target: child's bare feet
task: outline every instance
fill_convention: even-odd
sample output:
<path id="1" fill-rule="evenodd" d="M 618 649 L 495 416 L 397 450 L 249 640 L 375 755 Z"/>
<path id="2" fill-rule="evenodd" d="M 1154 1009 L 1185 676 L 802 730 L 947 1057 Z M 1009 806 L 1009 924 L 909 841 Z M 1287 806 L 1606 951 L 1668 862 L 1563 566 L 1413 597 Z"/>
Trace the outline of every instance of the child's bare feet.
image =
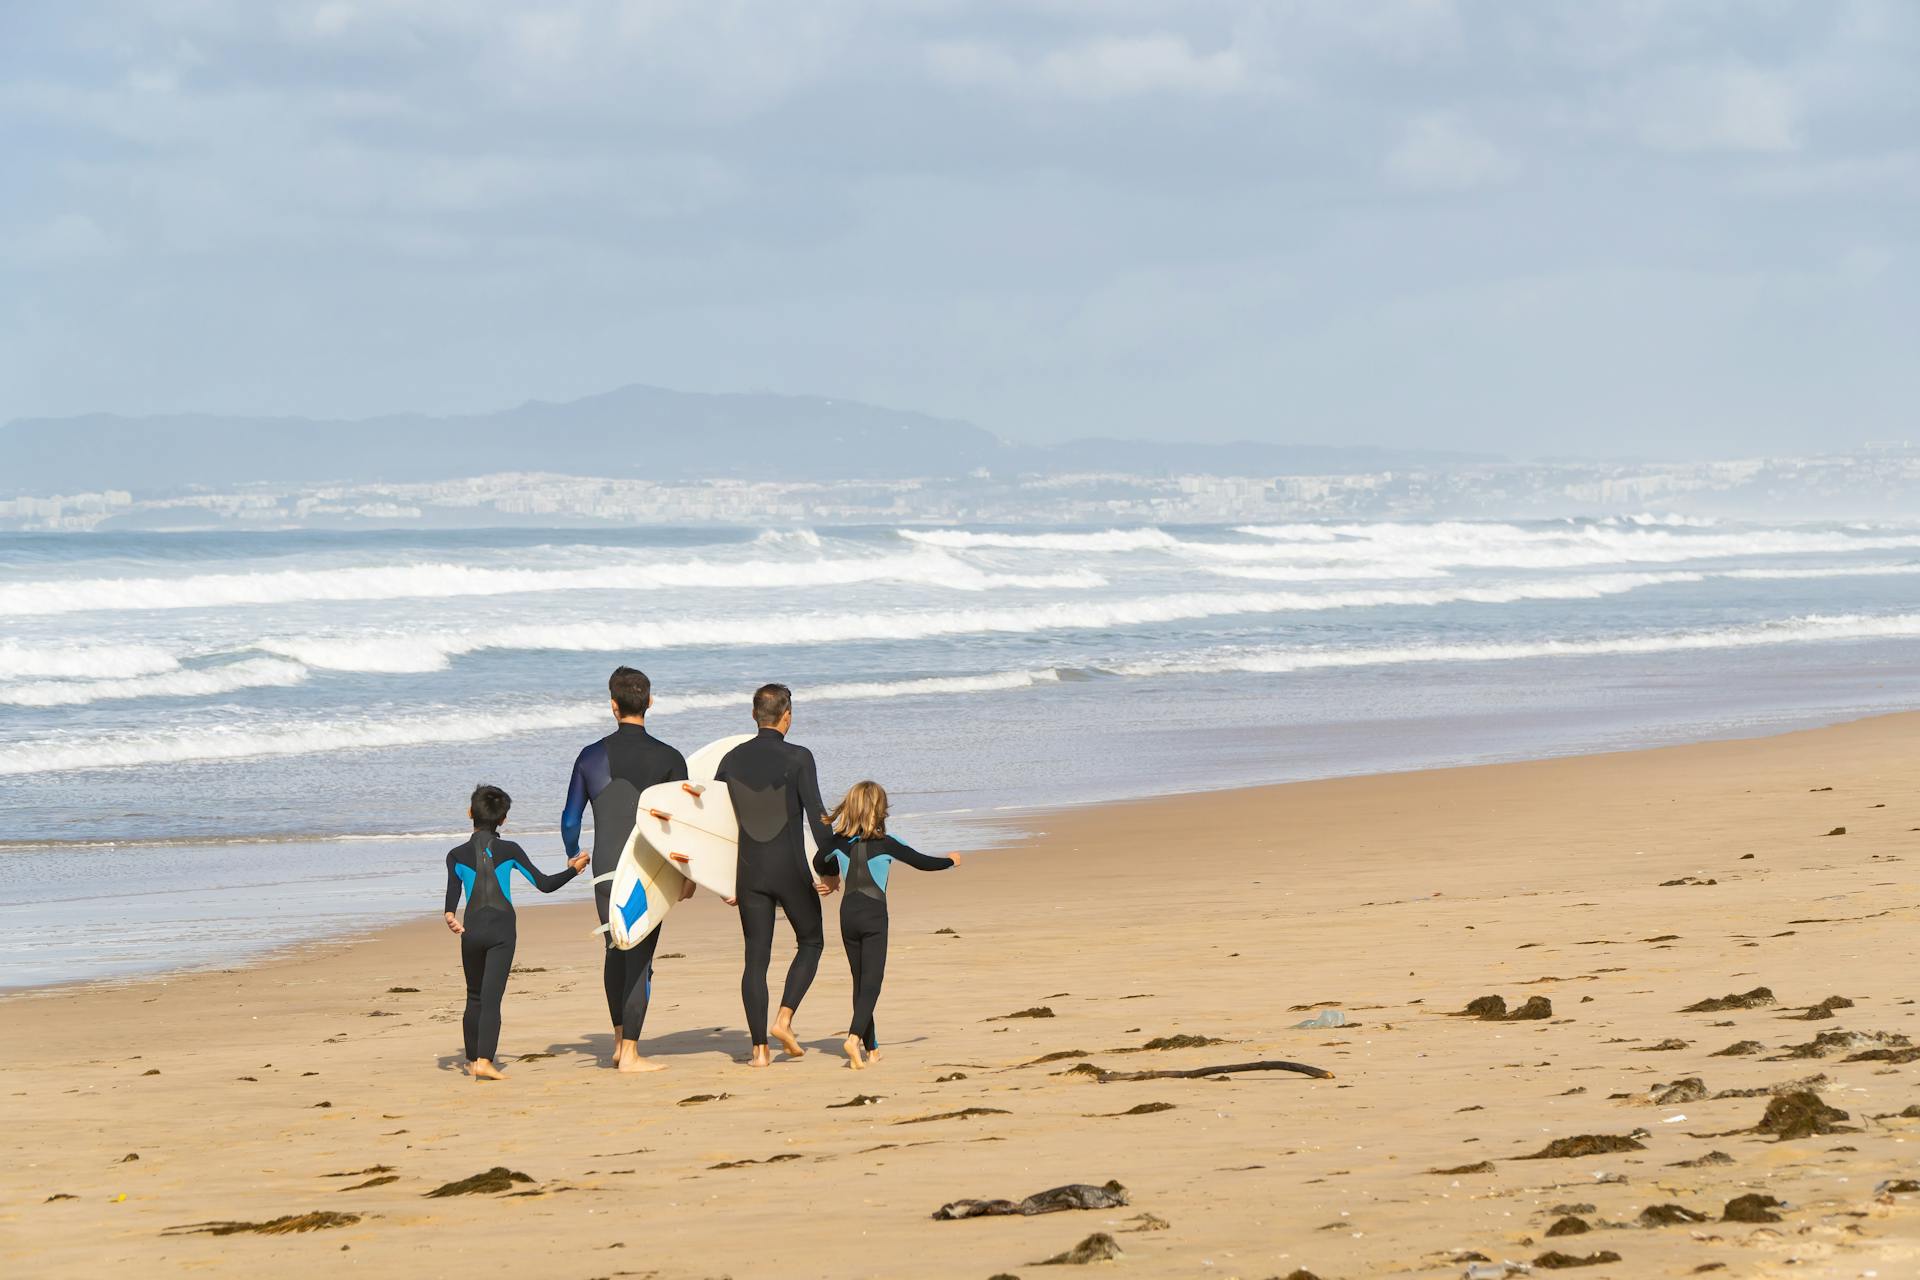
<path id="1" fill-rule="evenodd" d="M 881 1059 L 881 1051 L 877 1046 L 866 1051 L 869 1064 L 879 1063 Z"/>
<path id="2" fill-rule="evenodd" d="M 756 1045 L 752 1047 L 751 1053 L 746 1065 L 752 1068 L 765 1068 L 771 1066 L 771 1054 L 770 1047 L 766 1045 Z"/>
<path id="3" fill-rule="evenodd" d="M 860 1070 L 865 1068 L 866 1062 L 863 1056 L 863 1045 L 859 1036 L 849 1034 L 843 1041 L 842 1050 L 848 1060 L 849 1069 Z"/>
<path id="4" fill-rule="evenodd" d="M 476 1080 L 504 1081 L 506 1078 L 490 1059 L 475 1059 L 469 1065 L 469 1075 Z"/>
<path id="5" fill-rule="evenodd" d="M 779 1012 L 773 1024 L 769 1029 L 770 1036 L 781 1045 L 783 1052 L 790 1058 L 803 1057 L 806 1051 L 794 1035 L 792 1031 L 791 1023 L 793 1011 L 783 1007 Z"/>

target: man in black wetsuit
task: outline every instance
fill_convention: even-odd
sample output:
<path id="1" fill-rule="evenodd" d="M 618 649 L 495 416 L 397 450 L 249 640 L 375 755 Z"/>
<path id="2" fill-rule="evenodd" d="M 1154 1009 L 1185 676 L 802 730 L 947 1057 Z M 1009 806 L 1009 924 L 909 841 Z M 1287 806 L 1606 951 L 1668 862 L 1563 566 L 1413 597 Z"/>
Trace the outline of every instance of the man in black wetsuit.
<path id="1" fill-rule="evenodd" d="M 792 1017 L 817 972 L 824 941 L 820 898 L 834 891 L 837 881 L 812 882 L 806 862 L 802 822 L 812 824 L 817 848 L 832 842 L 812 752 L 785 740 L 792 721 L 791 692 L 785 685 L 767 684 L 755 692 L 752 706 L 758 735 L 726 754 L 715 778 L 726 783 L 740 828 L 736 897 L 745 943 L 745 966 L 740 989 L 753 1045 L 748 1065 L 761 1068 L 771 1064 L 769 1036 L 778 1040 L 789 1057 L 805 1053 L 792 1031 Z M 776 905 L 787 918 L 798 948 L 788 970 L 780 1007 L 771 1029 L 767 1022 L 767 969 L 770 962 Z"/>
<path id="2" fill-rule="evenodd" d="M 608 687 L 617 724 L 615 732 L 583 749 L 577 757 L 561 822 L 563 841 L 569 858 L 578 853 L 584 816 L 590 804 L 595 822 L 591 869 L 596 877 L 614 871 L 635 825 L 639 794 L 649 786 L 668 781 L 685 781 L 689 773 L 682 753 L 649 734 L 643 721 L 652 702 L 650 681 L 644 673 L 623 665 L 612 674 Z M 653 961 L 662 932 L 658 927 L 637 946 L 625 951 L 614 948 L 609 935 L 603 969 L 603 983 L 617 1047 L 613 1066 L 631 1072 L 663 1069 L 639 1055 L 637 1045 L 649 1005 Z M 601 925 L 608 924 L 612 885 L 595 884 L 595 902 Z M 691 896 L 695 885 L 687 880 L 681 898 Z"/>

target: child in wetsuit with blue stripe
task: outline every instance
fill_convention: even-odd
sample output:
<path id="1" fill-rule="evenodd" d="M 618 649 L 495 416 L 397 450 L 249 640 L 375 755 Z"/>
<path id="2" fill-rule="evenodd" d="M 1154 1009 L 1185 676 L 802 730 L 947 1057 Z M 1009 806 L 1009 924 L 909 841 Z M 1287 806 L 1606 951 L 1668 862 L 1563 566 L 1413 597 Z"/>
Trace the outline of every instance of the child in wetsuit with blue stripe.
<path id="1" fill-rule="evenodd" d="M 499 830 L 511 807 L 510 797 L 498 786 L 483 784 L 473 791 L 468 812 L 474 826 L 473 838 L 448 852 L 444 920 L 450 931 L 459 937 L 467 991 L 462 1030 L 469 1073 L 476 1080 L 504 1080 L 495 1062 L 501 1025 L 501 1007 L 517 941 L 517 924 L 511 896 L 512 878 L 516 873 L 544 893 L 552 893 L 571 881 L 589 862 L 590 854 L 582 853 L 569 861 L 567 870 L 551 875 L 539 871 L 518 844 L 500 837 Z M 464 892 L 467 902 L 464 921 L 455 913 Z"/>
<path id="2" fill-rule="evenodd" d="M 862 1069 L 880 1057 L 874 1026 L 874 1011 L 884 977 L 888 943 L 887 889 L 893 864 L 900 863 L 920 870 L 939 871 L 961 864 L 958 853 L 943 857 L 922 854 L 887 833 L 888 795 L 877 782 L 862 781 L 855 784 L 828 816 L 834 832 L 833 840 L 817 852 L 813 865 L 822 876 L 843 878 L 841 933 L 853 979 L 853 1014 L 843 1048 L 852 1069 Z"/>

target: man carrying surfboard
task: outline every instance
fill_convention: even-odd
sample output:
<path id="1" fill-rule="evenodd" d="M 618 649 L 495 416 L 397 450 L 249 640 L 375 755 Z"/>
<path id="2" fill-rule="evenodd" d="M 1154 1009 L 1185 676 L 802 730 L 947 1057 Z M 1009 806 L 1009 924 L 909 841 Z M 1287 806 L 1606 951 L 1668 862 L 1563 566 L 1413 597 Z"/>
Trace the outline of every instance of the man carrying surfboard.
<path id="1" fill-rule="evenodd" d="M 804 824 L 811 824 L 817 848 L 833 841 L 811 751 L 785 740 L 792 721 L 791 691 L 782 684 L 766 684 L 754 693 L 752 713 L 758 734 L 727 753 L 715 774 L 727 786 L 739 827 L 736 898 L 745 942 L 745 965 L 740 989 L 753 1045 L 748 1066 L 770 1066 L 769 1036 L 779 1041 L 789 1058 L 805 1052 L 791 1029 L 793 1016 L 816 974 L 824 943 L 820 898 L 834 891 L 837 881 L 813 881 L 804 849 Z M 767 970 L 770 964 L 776 906 L 784 914 L 795 935 L 797 951 L 789 967 L 777 1016 L 769 1028 Z"/>
<path id="2" fill-rule="evenodd" d="M 594 819 L 592 870 L 597 878 L 614 871 L 634 828 L 640 792 L 657 783 L 688 779 L 687 764 L 679 751 L 649 734 L 644 717 L 652 702 L 650 679 L 641 671 L 622 665 L 610 677 L 609 690 L 616 731 L 583 749 L 576 758 L 561 824 L 564 846 L 570 859 L 579 852 L 582 824 L 589 805 Z M 603 985 L 617 1045 L 613 1065 L 624 1073 L 661 1070 L 665 1064 L 650 1062 L 639 1054 L 637 1044 L 649 1008 L 652 968 L 662 929 L 656 928 L 631 950 L 616 949 L 609 934 L 603 968 Z M 603 881 L 595 885 L 596 908 L 601 926 L 608 925 L 612 885 Z M 681 898 L 692 896 L 695 886 L 687 880 Z"/>

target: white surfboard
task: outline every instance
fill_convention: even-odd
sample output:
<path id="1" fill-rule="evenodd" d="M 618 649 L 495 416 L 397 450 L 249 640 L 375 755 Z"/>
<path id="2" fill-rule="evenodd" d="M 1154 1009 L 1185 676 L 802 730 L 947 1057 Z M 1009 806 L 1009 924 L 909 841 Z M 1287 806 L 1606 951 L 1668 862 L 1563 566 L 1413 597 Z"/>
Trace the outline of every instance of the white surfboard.
<path id="1" fill-rule="evenodd" d="M 681 873 L 648 843 L 636 824 L 613 871 L 594 878 L 594 884 L 611 883 L 609 922 L 593 931 L 608 934 L 612 945 L 621 950 L 631 949 L 656 930 L 679 899 L 685 883 Z"/>
<path id="2" fill-rule="evenodd" d="M 658 784 L 641 792 L 634 829 L 682 875 L 725 899 L 735 897 L 738 856 L 738 826 L 727 785 L 713 780 L 721 761 L 730 750 L 752 739 L 752 735 L 734 735 L 712 742 L 687 757 L 689 780 Z M 817 882 L 811 863 L 816 850 L 810 829 L 803 825 L 803 844 L 808 875 Z"/>

